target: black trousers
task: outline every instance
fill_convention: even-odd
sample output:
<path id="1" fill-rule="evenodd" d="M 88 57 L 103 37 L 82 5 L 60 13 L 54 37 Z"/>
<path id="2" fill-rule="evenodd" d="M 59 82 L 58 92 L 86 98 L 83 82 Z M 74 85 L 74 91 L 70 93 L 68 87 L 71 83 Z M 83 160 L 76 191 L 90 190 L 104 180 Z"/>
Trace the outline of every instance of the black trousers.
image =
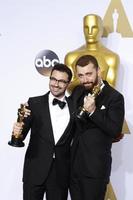
<path id="1" fill-rule="evenodd" d="M 61 186 L 57 184 L 58 177 L 56 175 L 55 164 L 54 160 L 53 162 L 47 179 L 44 183 L 40 185 L 25 183 L 23 185 L 23 200 L 43 200 L 44 194 L 45 192 L 46 194 L 46 199 L 49 200 L 67 200 L 68 192 L 68 188 L 61 187 Z"/>
<path id="2" fill-rule="evenodd" d="M 106 181 L 102 179 L 97 179 L 85 177 L 84 178 L 76 179 L 78 178 L 73 178 L 71 179 L 70 190 L 71 199 L 74 200 L 104 200 L 105 194 L 106 193 L 107 181 Z"/>

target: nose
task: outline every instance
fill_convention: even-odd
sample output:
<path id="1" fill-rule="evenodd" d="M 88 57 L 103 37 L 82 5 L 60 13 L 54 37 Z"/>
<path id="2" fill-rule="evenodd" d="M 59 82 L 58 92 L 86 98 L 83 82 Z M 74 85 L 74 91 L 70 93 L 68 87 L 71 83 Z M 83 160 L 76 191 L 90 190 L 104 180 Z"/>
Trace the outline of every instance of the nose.
<path id="1" fill-rule="evenodd" d="M 91 34 L 92 34 L 92 28 L 90 27 L 88 27 L 88 33 Z"/>
<path id="2" fill-rule="evenodd" d="M 59 84 L 58 80 L 56 80 L 54 84 L 56 86 L 60 85 Z"/>
<path id="3" fill-rule="evenodd" d="M 83 83 L 86 83 L 88 81 L 86 76 L 84 76 L 83 79 Z"/>

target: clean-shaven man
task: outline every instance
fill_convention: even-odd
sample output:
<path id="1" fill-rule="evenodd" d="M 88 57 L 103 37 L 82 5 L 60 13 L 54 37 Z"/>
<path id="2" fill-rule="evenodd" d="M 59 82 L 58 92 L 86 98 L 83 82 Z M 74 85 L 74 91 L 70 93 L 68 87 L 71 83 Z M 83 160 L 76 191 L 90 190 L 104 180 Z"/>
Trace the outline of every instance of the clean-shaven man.
<path id="1" fill-rule="evenodd" d="M 29 98 L 28 103 L 28 108 L 30 112 L 29 116 L 24 119 L 24 123 L 14 123 L 13 133 L 14 135 L 20 133 L 23 141 L 30 129 L 31 131 L 29 144 L 28 146 L 25 157 L 23 177 L 23 200 L 43 200 L 44 194 L 46 192 L 46 200 L 67 200 L 70 170 L 70 146 L 72 135 L 71 131 L 72 127 L 71 112 L 72 108 L 72 104 L 70 100 L 65 96 L 65 92 L 71 80 L 72 76 L 72 72 L 66 65 L 62 64 L 56 64 L 53 68 L 50 77 L 49 83 L 49 87 L 50 91 L 44 95 L 35 97 Z"/>

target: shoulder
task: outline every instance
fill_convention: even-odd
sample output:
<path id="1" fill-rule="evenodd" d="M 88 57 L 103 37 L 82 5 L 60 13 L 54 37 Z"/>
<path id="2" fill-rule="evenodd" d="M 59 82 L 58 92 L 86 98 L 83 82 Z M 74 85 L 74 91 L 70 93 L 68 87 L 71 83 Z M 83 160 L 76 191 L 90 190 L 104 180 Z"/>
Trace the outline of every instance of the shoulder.
<path id="1" fill-rule="evenodd" d="M 38 96 L 30 97 L 29 96 L 28 103 L 34 103 L 32 104 L 36 103 L 41 102 L 46 99 L 48 99 L 48 96 L 49 92 L 46 93 L 46 94 Z"/>
<path id="2" fill-rule="evenodd" d="M 80 96 L 84 91 L 85 90 L 83 86 L 81 85 L 77 85 L 79 86 L 76 86 L 73 90 L 71 94 L 71 97 L 76 96 Z"/>
<path id="3" fill-rule="evenodd" d="M 114 88 L 110 85 L 109 84 L 107 81 L 104 81 L 105 87 L 105 89 L 110 95 L 111 96 L 113 97 L 111 98 L 118 97 L 122 99 L 124 99 L 124 98 L 123 94 L 116 89 Z"/>
<path id="4" fill-rule="evenodd" d="M 81 53 L 80 51 L 76 50 L 77 51 L 72 51 L 67 53 L 65 57 L 65 62 L 68 66 L 72 66 L 70 65 L 74 64 L 75 60 L 78 58 Z"/>

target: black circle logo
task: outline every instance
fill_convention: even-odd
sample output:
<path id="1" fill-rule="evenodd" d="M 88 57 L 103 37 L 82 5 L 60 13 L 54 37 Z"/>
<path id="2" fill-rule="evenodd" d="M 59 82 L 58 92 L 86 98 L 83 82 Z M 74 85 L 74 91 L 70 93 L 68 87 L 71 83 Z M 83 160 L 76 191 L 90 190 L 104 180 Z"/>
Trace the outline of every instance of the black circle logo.
<path id="1" fill-rule="evenodd" d="M 46 76 L 48 76 L 50 74 L 52 67 L 56 64 L 60 62 L 58 56 L 53 51 L 49 50 L 44 50 L 40 51 L 37 55 L 35 59 L 35 66 L 38 72 L 43 75 Z"/>

